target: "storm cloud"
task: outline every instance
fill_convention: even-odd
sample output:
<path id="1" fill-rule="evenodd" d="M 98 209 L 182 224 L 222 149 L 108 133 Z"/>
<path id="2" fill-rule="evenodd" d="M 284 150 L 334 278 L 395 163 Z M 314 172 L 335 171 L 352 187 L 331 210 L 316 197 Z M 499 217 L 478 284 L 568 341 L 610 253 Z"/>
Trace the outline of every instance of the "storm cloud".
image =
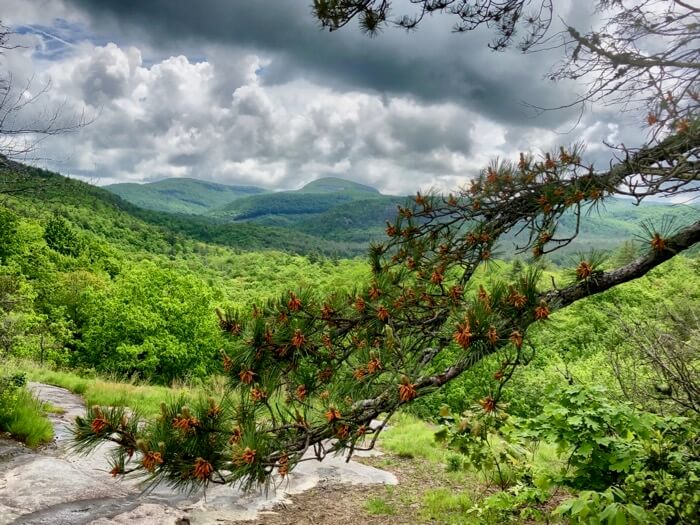
<path id="1" fill-rule="evenodd" d="M 371 39 L 352 26 L 334 33 L 320 30 L 306 1 L 293 0 L 234 2 L 223 0 L 200 0 L 195 10 L 190 2 L 122 0 L 68 0 L 74 5 L 87 11 L 102 24 L 120 33 L 180 53 L 209 43 L 246 48 L 263 52 L 275 57 L 265 72 L 265 83 L 270 84 L 283 83 L 301 77 L 344 88 L 372 89 L 379 92 L 414 96 L 426 101 L 453 101 L 465 105 L 501 122 L 531 125 L 531 113 L 523 106 L 523 102 L 543 106 L 556 106 L 571 100 L 573 96 L 572 86 L 557 86 L 542 80 L 561 51 L 525 56 L 514 49 L 495 54 L 486 46 L 493 36 L 488 28 L 482 28 L 468 35 L 452 33 L 450 16 L 430 16 L 415 32 L 388 29 Z M 585 25 L 587 20 L 568 2 L 558 2 L 557 14 L 565 18 L 573 17 Z M 560 122 L 572 116 L 569 112 L 546 114 L 542 123 Z M 411 8 L 399 0 L 397 10 Z"/>
<path id="2" fill-rule="evenodd" d="M 465 35 L 451 33 L 449 17 L 431 17 L 413 34 L 390 29 L 371 39 L 352 26 L 333 34 L 319 30 L 306 2 L 291 0 L 233 2 L 222 0 L 179 1 L 9 0 L 10 8 L 0 14 L 0 20 L 16 29 L 26 46 L 0 58 L 14 77 L 32 76 L 36 85 L 52 84 L 43 101 L 62 104 L 67 110 L 96 116 L 80 134 L 60 136 L 44 145 L 49 167 L 100 182 L 157 180 L 166 177 L 188 176 L 228 183 L 254 184 L 271 188 L 294 188 L 321 176 L 334 175 L 373 185 L 386 192 L 403 193 L 426 187 L 451 188 L 470 179 L 494 157 L 511 157 L 521 150 L 536 150 L 574 141 L 583 136 L 595 144 L 616 134 L 617 116 L 607 108 L 590 108 L 573 134 L 559 135 L 579 117 L 575 111 L 555 111 L 536 116 L 524 103 L 552 107 L 572 100 L 580 85 L 554 85 L 543 78 L 559 52 L 523 56 L 515 51 L 494 54 L 486 47 L 491 36 L 487 30 Z M 559 3 L 560 15 L 573 17 L 585 23 L 578 4 Z"/>

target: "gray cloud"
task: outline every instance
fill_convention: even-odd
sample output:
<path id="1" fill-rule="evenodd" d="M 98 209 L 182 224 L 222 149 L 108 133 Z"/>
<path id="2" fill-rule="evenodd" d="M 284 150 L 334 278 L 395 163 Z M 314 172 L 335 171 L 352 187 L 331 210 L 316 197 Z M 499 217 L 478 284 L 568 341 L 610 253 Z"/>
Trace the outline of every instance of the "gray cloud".
<path id="1" fill-rule="evenodd" d="M 115 32 L 144 41 L 172 52 L 180 52 L 213 42 L 256 50 L 276 58 L 265 72 L 264 81 L 270 84 L 282 84 L 297 78 L 304 78 L 327 85 L 376 90 L 380 92 L 414 96 L 426 101 L 455 101 L 503 123 L 531 126 L 531 113 L 523 106 L 522 101 L 539 105 L 557 105 L 571 100 L 575 94 L 567 86 L 563 89 L 543 80 L 546 72 L 559 55 L 559 51 L 525 56 L 513 50 L 495 54 L 486 47 L 492 36 L 486 27 L 471 34 L 451 34 L 452 21 L 445 15 L 426 19 L 418 31 L 409 33 L 388 28 L 376 38 L 369 38 L 351 26 L 335 33 L 321 31 L 313 18 L 307 3 L 296 0 L 278 0 L 274 2 L 233 2 L 225 0 L 200 0 L 195 10 L 190 2 L 166 0 L 143 2 L 136 0 L 68 0 L 86 11 L 101 24 L 111 26 Z M 559 15 L 574 18 L 577 23 L 586 25 L 585 11 L 579 6 L 558 2 Z M 570 112 L 548 113 L 540 118 L 539 126 L 557 125 L 571 117 Z"/>
<path id="2" fill-rule="evenodd" d="M 455 157 L 465 162 L 472 149 L 474 113 L 453 103 L 428 104 L 408 97 L 387 97 L 371 92 L 341 91 L 305 81 L 266 85 L 256 73 L 267 63 L 252 55 L 225 69 L 205 61 L 194 63 L 182 56 L 168 58 L 152 64 L 145 64 L 138 49 L 110 44 L 101 47 L 83 43 L 67 58 L 46 64 L 41 77 L 53 80 L 53 88 L 48 95 L 72 108 L 86 105 L 100 116 L 78 135 L 61 136 L 46 145 L 46 157 L 63 161 L 62 171 L 107 182 L 118 180 L 148 180 L 176 176 L 189 176 L 231 183 L 249 183 L 278 188 L 293 188 L 320 176 L 335 174 L 374 184 L 388 191 L 410 191 L 441 176 L 456 174 Z M 221 75 L 239 79 L 240 85 L 230 85 L 231 92 L 225 97 L 215 89 Z M 33 63 L 30 47 L 19 52 L 25 63 Z"/>
<path id="3" fill-rule="evenodd" d="M 24 78 L 34 74 L 38 83 L 52 82 L 47 100 L 79 113 L 84 107 L 99 118 L 79 134 L 57 137 L 43 144 L 49 167 L 104 183 L 186 176 L 229 183 L 255 184 L 272 188 L 295 188 L 320 176 L 335 175 L 370 184 L 386 192 L 405 193 L 428 187 L 451 189 L 472 177 L 495 157 L 516 157 L 518 151 L 546 149 L 584 137 L 595 143 L 620 135 L 618 116 L 609 111 L 589 112 L 573 135 L 558 135 L 555 130 L 571 127 L 572 112 L 549 112 L 535 119 L 521 101 L 551 106 L 569 100 L 576 86 L 555 86 L 540 79 L 555 55 L 522 56 L 514 52 L 494 54 L 487 49 L 488 32 L 460 35 L 450 34 L 448 18 L 433 17 L 415 34 L 389 30 L 373 40 L 352 29 L 330 34 L 317 30 L 305 2 L 282 0 L 274 2 L 239 2 L 200 0 L 195 8 L 185 1 L 10 0 L 15 23 L 48 23 L 59 16 L 61 31 L 92 35 L 90 41 L 78 38 L 66 49 L 51 56 L 39 52 L 47 35 L 25 36 L 27 46 L 3 58 L 9 70 Z M 591 156 L 602 161 L 609 151 L 592 146 Z"/>

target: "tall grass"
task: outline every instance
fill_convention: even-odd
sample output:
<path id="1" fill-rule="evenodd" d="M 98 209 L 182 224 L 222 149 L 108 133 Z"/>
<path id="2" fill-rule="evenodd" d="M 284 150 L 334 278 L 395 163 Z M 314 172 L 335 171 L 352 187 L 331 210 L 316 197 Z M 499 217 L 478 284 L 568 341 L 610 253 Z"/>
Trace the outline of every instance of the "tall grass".
<path id="1" fill-rule="evenodd" d="M 424 494 L 421 507 L 420 514 L 423 519 L 429 522 L 436 522 L 452 525 L 477 525 L 479 522 L 475 517 L 469 514 L 470 509 L 474 506 L 470 495 L 462 491 L 457 491 L 446 488 L 438 488 L 429 490 Z"/>
<path id="2" fill-rule="evenodd" d="M 53 437 L 53 428 L 46 416 L 43 405 L 37 400 L 23 387 L 17 387 L 0 393 L 0 429 L 10 433 L 15 438 L 26 443 L 29 447 L 35 447 L 43 443 L 49 442 Z"/>
<path id="3" fill-rule="evenodd" d="M 205 389 L 212 395 L 221 394 L 225 387 L 220 378 L 213 377 L 205 386 L 177 384 L 170 387 L 141 384 L 134 382 L 122 382 L 92 375 L 83 376 L 73 372 L 43 368 L 31 362 L 18 362 L 14 364 L 16 369 L 25 373 L 30 380 L 58 386 L 83 396 L 87 405 L 114 406 L 121 406 L 130 408 L 147 417 L 157 416 L 160 412 L 160 406 L 161 402 L 182 396 L 193 399 L 201 395 Z"/>
<path id="4" fill-rule="evenodd" d="M 425 422 L 409 414 L 399 413 L 392 418 L 388 429 L 381 435 L 381 448 L 394 453 L 399 457 L 411 459 L 418 458 L 430 460 L 437 463 L 442 460 L 446 452 L 444 447 L 437 443 L 434 436 L 436 429 Z"/>

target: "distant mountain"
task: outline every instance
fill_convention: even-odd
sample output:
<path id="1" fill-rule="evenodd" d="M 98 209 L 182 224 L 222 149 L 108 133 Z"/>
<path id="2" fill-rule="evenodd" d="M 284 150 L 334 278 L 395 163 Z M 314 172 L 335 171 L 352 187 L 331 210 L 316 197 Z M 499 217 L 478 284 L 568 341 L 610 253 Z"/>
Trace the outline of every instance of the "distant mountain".
<path id="1" fill-rule="evenodd" d="M 658 226 L 665 222 L 669 223 L 671 229 L 684 226 L 698 220 L 700 216 L 700 207 L 696 205 L 675 205 L 662 202 L 647 201 L 637 207 L 631 199 L 607 198 L 598 208 L 589 208 L 584 212 L 578 227 L 578 235 L 572 244 L 551 254 L 550 258 L 558 263 L 571 263 L 572 254 L 592 249 L 601 250 L 615 250 L 624 240 L 637 240 L 644 236 L 641 225 L 646 223 Z M 576 219 L 573 213 L 568 213 L 560 219 L 556 237 L 564 237 L 572 235 L 577 229 Z M 503 252 L 509 254 L 513 252 L 515 245 L 521 245 L 527 240 L 524 234 L 514 239 L 510 233 L 502 239 Z"/>
<path id="2" fill-rule="evenodd" d="M 287 231 L 290 239 L 302 235 L 306 245 L 310 239 L 317 239 L 319 248 L 329 242 L 342 247 L 347 254 L 363 253 L 370 242 L 382 240 L 385 236 L 386 222 L 394 219 L 398 205 L 405 204 L 407 197 L 384 195 L 374 188 L 336 178 L 324 178 L 310 183 L 299 190 L 259 194 L 240 198 L 208 213 L 212 219 L 229 224 L 228 228 L 274 227 L 281 231 Z M 647 203 L 638 207 L 628 200 L 609 198 L 600 209 L 589 211 L 579 226 L 579 235 L 571 245 L 553 254 L 551 258 L 562 263 L 568 260 L 572 252 L 590 249 L 614 250 L 622 240 L 632 238 L 640 233 L 640 222 L 660 223 L 666 217 L 673 217 L 676 225 L 686 224 L 696 219 L 699 211 L 697 206 L 675 206 L 663 203 Z M 502 238 L 497 254 L 504 257 L 514 256 L 517 246 L 527 243 L 525 238 L 515 238 L 512 232 Z M 558 234 L 563 237 L 573 234 L 577 227 L 574 215 L 566 215 L 561 219 Z"/>
<path id="3" fill-rule="evenodd" d="M 239 198 L 264 193 L 268 190 L 252 186 L 226 185 L 188 178 L 169 178 L 161 181 L 141 184 L 133 183 L 122 183 L 104 186 L 105 189 L 140 207 L 147 209 L 174 213 L 195 214 L 204 214 L 210 210 L 224 205 Z"/>
<path id="4" fill-rule="evenodd" d="M 297 193 L 312 193 L 316 194 L 325 193 L 342 193 L 346 195 L 354 195 L 358 197 L 366 197 L 369 195 L 379 195 L 380 193 L 376 188 L 339 178 L 331 177 L 326 177 L 311 182 L 295 192 Z"/>
<path id="5" fill-rule="evenodd" d="M 49 211 L 58 207 L 75 224 L 129 248 L 164 253 L 187 239 L 234 247 L 239 250 L 252 251 L 270 249 L 302 254 L 322 254 L 337 257 L 365 255 L 370 241 L 384 240 L 386 220 L 394 219 L 397 205 L 406 202 L 406 197 L 382 195 L 374 189 L 336 179 L 316 181 L 297 191 L 268 193 L 243 197 L 224 207 L 228 212 L 222 216 L 192 215 L 144 209 L 104 189 L 39 169 L 18 165 L 36 177 L 43 190 L 36 194 L 29 193 L 26 200 L 39 210 Z M 587 215 L 581 222 L 577 239 L 568 247 L 551 255 L 553 261 L 568 263 L 572 252 L 591 249 L 614 250 L 623 240 L 633 238 L 641 233 L 640 223 L 647 222 L 657 225 L 672 218 L 671 228 L 679 227 L 696 220 L 700 214 L 699 206 L 650 203 L 635 207 L 631 201 L 619 199 L 606 199 L 605 205 Z M 518 243 L 511 233 L 502 238 L 495 253 L 499 257 L 508 258 L 513 256 Z M 560 236 L 572 233 L 576 227 L 575 217 L 568 215 L 562 218 L 558 232 Z"/>
<path id="6" fill-rule="evenodd" d="M 369 201 L 373 203 L 381 201 L 393 202 L 398 198 L 383 195 L 374 188 L 338 178 L 323 178 L 312 182 L 297 190 L 254 195 L 238 199 L 210 212 L 209 215 L 229 221 L 253 221 L 263 224 L 282 226 L 287 226 L 303 221 L 312 221 L 337 207 L 354 203 L 353 213 L 362 208 L 357 201 Z"/>
<path id="7" fill-rule="evenodd" d="M 700 207 L 694 206 L 648 202 L 636 207 L 631 200 L 609 198 L 597 209 L 589 209 L 577 227 L 575 215 L 569 213 L 560 219 L 558 237 L 571 236 L 578 229 L 578 236 L 571 245 L 553 253 L 549 258 L 559 263 L 567 263 L 573 253 L 591 249 L 604 250 L 615 250 L 624 239 L 633 239 L 642 233 L 641 224 L 645 223 L 657 225 L 671 220 L 671 228 L 679 227 L 697 220 L 700 215 Z M 406 198 L 380 195 L 370 199 L 358 199 L 338 204 L 319 213 L 300 216 L 296 221 L 286 215 L 287 224 L 278 224 L 296 232 L 349 246 L 365 246 L 372 241 L 382 241 L 385 237 L 386 223 L 395 217 L 398 205 L 405 204 Z M 499 257 L 509 258 L 516 254 L 517 247 L 527 243 L 526 235 L 514 236 L 516 229 L 501 238 L 496 253 Z M 273 224 L 270 215 L 260 223 Z"/>

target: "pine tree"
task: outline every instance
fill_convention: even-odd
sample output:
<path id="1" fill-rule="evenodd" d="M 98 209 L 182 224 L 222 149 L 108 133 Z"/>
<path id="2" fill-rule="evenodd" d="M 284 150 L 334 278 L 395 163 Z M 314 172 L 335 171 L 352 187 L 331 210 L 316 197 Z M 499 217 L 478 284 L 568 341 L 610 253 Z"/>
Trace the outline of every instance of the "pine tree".
<path id="1" fill-rule="evenodd" d="M 563 215 L 574 216 L 578 225 L 610 195 L 631 195 L 637 199 L 696 191 L 700 145 L 696 78 L 699 51 L 688 47 L 686 21 L 698 14 L 655 11 L 647 0 L 641 8 L 644 15 L 660 20 L 653 31 L 669 31 L 669 48 L 649 58 L 633 55 L 639 11 L 625 11 L 621 2 L 600 2 L 603 8 L 622 9 L 614 24 L 616 34 L 581 35 L 572 30 L 568 33 L 577 48 L 569 54 L 571 67 L 601 67 L 590 71 L 605 87 L 588 95 L 588 99 L 618 93 L 605 82 L 609 73 L 616 77 L 620 94 L 633 87 L 641 69 L 664 84 L 671 70 L 679 94 L 651 91 L 648 98 L 650 141 L 637 149 L 621 148 L 619 160 L 602 171 L 583 161 L 581 146 L 567 147 L 538 156 L 526 153 L 510 162 L 494 162 L 466 187 L 450 195 L 420 194 L 400 208 L 395 221 L 386 225 L 387 241 L 370 248 L 371 279 L 351 293 L 319 297 L 310 290 L 295 290 L 246 312 L 219 312 L 220 327 L 232 341 L 221 357 L 231 386 L 228 395 L 186 406 L 182 400 L 163 404 L 160 417 L 148 422 L 121 409 L 94 407 L 76 423 L 75 440 L 86 451 L 105 441 L 114 441 L 113 475 L 140 472 L 152 480 L 193 487 L 201 484 L 242 482 L 243 486 L 269 481 L 274 472 L 283 477 L 311 450 L 319 460 L 329 453 L 372 447 L 387 420 L 403 406 L 434 391 L 473 368 L 486 357 L 497 355 L 502 367 L 493 377 L 493 394 L 479 400 L 484 413 L 499 411 L 499 388 L 525 360 L 524 345 L 529 327 L 546 322 L 552 313 L 575 302 L 640 277 L 700 241 L 700 220 L 681 228 L 647 225 L 638 256 L 615 270 L 604 271 L 597 255 L 580 257 L 571 273 L 571 281 L 564 286 L 545 288 L 536 265 L 478 288 L 473 281 L 477 269 L 491 265 L 499 239 L 510 232 L 526 232 L 522 250 L 537 259 L 570 243 L 575 236 L 562 236 L 558 228 Z M 425 13 L 442 10 L 462 18 L 461 31 L 499 19 L 498 38 L 506 45 L 512 38 L 526 0 L 475 3 L 491 6 L 485 11 L 456 11 L 449 8 L 472 3 L 424 1 Z M 367 31 L 384 24 L 391 1 L 320 0 L 314 3 L 318 18 L 329 27 L 338 29 L 358 14 Z M 399 25 L 410 28 L 421 21 L 417 18 Z M 689 9 L 682 2 L 673 2 L 673 9 Z"/>
<path id="2" fill-rule="evenodd" d="M 121 410 L 95 407 L 77 424 L 76 439 L 85 447 L 106 440 L 115 442 L 114 474 L 136 471 L 177 484 L 242 482 L 248 484 L 265 482 L 275 470 L 284 476 L 310 448 L 320 459 L 328 453 L 372 445 L 380 429 L 369 424 L 458 377 L 486 357 L 497 353 L 502 364 L 494 382 L 508 378 L 523 359 L 523 343 L 530 325 L 545 322 L 553 312 L 579 300 L 638 277 L 700 241 L 700 221 L 673 232 L 650 231 L 642 255 L 621 268 L 604 272 L 593 257 L 581 259 L 568 286 L 544 290 L 536 265 L 510 281 L 500 281 L 475 289 L 471 282 L 477 268 L 490 264 L 498 238 L 525 223 L 530 233 L 527 247 L 536 259 L 571 240 L 557 236 L 557 223 L 564 213 L 574 213 L 583 220 L 586 210 L 601 203 L 631 171 L 617 170 L 592 174 L 574 150 L 539 160 L 523 155 L 518 163 L 499 163 L 487 169 L 469 188 L 454 195 L 417 195 L 411 204 L 400 208 L 395 222 L 387 225 L 388 242 L 371 247 L 372 280 L 352 293 L 319 298 L 309 290 L 292 291 L 277 300 L 253 307 L 250 312 L 219 312 L 221 329 L 228 333 L 232 343 L 221 358 L 232 388 L 227 396 L 188 407 L 179 402 L 164 404 L 158 420 L 146 422 Z M 641 164 L 686 147 L 689 140 L 700 143 L 700 129 L 694 127 L 688 136 L 668 138 L 656 151 L 645 151 L 632 161 Z M 499 400 L 495 397 L 480 400 L 484 411 L 496 411 Z M 431 364 L 438 355 L 450 365 L 439 371 Z"/>

